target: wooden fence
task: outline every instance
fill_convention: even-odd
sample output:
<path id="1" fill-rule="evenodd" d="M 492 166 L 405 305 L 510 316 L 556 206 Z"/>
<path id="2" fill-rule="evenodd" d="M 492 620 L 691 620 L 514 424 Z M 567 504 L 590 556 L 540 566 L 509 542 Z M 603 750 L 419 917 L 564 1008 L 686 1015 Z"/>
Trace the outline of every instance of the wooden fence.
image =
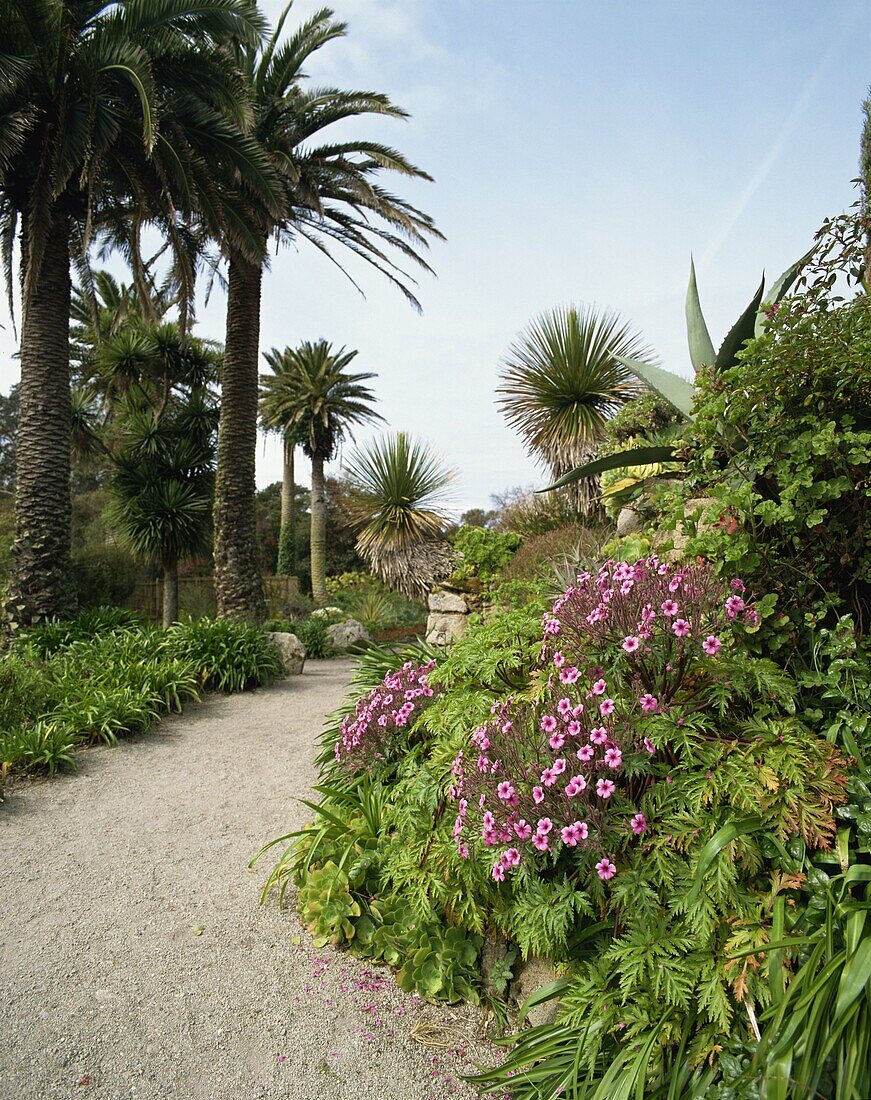
<path id="1" fill-rule="evenodd" d="M 216 604 L 213 578 L 209 576 L 184 576 L 179 578 L 179 614 L 198 616 L 215 614 Z M 298 601 L 300 593 L 298 577 L 293 576 L 264 577 L 264 585 L 270 617 L 289 617 Z M 132 596 L 132 606 L 155 622 L 162 619 L 163 581 L 138 581 Z"/>

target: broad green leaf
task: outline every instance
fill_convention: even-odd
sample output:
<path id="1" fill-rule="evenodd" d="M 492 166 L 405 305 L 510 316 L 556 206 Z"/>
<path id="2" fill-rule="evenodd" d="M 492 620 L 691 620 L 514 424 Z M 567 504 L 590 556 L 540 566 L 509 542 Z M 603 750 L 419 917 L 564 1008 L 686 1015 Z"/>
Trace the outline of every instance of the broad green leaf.
<path id="1" fill-rule="evenodd" d="M 675 448 L 671 446 L 650 446 L 628 450 L 594 460 L 569 472 L 553 484 L 536 492 L 541 493 L 549 492 L 582 478 L 595 476 L 608 470 L 673 461 L 675 456 Z"/>
<path id="2" fill-rule="evenodd" d="M 871 936 L 866 935 L 859 944 L 857 949 L 848 959 L 843 969 L 838 991 L 838 996 L 834 1014 L 836 1020 L 846 1013 L 858 997 L 868 988 L 871 981 Z"/>
<path id="3" fill-rule="evenodd" d="M 742 348 L 745 342 L 753 338 L 755 333 L 755 322 L 764 289 L 764 274 L 756 293 L 748 306 L 727 334 L 714 361 L 715 370 L 719 373 L 728 369 L 735 364 L 738 351 Z"/>
<path id="4" fill-rule="evenodd" d="M 655 365 L 615 355 L 615 360 L 624 366 L 688 420 L 693 420 L 692 405 L 696 390 L 693 384 L 673 373 Z"/>
<path id="5" fill-rule="evenodd" d="M 691 362 L 697 372 L 706 366 L 713 366 L 716 358 L 713 346 L 701 308 L 698 293 L 694 263 L 691 258 L 691 268 L 685 306 L 688 344 Z"/>

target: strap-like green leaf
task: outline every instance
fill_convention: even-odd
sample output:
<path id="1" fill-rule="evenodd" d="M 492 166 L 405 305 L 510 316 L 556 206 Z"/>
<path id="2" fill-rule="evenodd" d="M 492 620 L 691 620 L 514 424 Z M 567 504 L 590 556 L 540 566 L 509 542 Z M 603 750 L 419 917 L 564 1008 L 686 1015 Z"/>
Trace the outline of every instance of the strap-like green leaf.
<path id="1" fill-rule="evenodd" d="M 637 448 L 602 457 L 574 469 L 549 486 L 536 492 L 543 493 L 560 488 L 581 478 L 592 477 L 608 470 L 673 461 L 675 457 L 675 447 L 660 445 Z"/>
<path id="2" fill-rule="evenodd" d="M 692 420 L 692 404 L 697 390 L 693 384 L 673 373 L 655 365 L 617 355 L 613 358 L 631 372 L 687 419 Z"/>
<path id="3" fill-rule="evenodd" d="M 713 346 L 701 308 L 698 293 L 694 264 L 691 258 L 691 268 L 685 308 L 689 351 L 692 364 L 696 371 L 714 364 L 716 358 Z"/>
<path id="4" fill-rule="evenodd" d="M 735 364 L 738 351 L 742 348 L 745 342 L 753 338 L 755 333 L 755 322 L 764 290 L 764 275 L 753 298 L 742 314 L 727 334 L 717 354 L 714 366 L 718 373 L 728 369 Z"/>
<path id="5" fill-rule="evenodd" d="M 530 1010 L 540 1004 L 560 996 L 569 987 L 570 983 L 567 979 L 562 978 L 554 980 L 535 990 L 524 1000 L 519 1013 L 518 1024 L 522 1026 Z"/>

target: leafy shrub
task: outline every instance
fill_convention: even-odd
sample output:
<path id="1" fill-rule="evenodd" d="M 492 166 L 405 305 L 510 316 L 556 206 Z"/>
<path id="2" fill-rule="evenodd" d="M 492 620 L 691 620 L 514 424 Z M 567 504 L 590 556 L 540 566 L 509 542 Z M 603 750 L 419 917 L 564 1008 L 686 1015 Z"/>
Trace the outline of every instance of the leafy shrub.
<path id="1" fill-rule="evenodd" d="M 105 547 L 98 550 L 90 548 L 86 551 L 75 551 L 72 556 L 72 575 L 80 608 L 98 607 L 107 604 L 120 605 L 127 601 L 134 591 L 139 574 L 139 568 L 129 553 L 117 547 Z"/>
<path id="2" fill-rule="evenodd" d="M 0 760 L 6 769 L 14 769 L 21 772 L 40 771 L 52 775 L 59 769 L 74 766 L 72 750 L 81 741 L 72 730 L 62 724 L 41 720 L 34 723 L 9 730 L 0 730 Z"/>
<path id="3" fill-rule="evenodd" d="M 17 639 L 16 644 L 19 649 L 23 646 L 34 651 L 41 657 L 46 657 L 78 641 L 86 641 L 97 637 L 141 628 L 144 622 L 139 614 L 127 608 L 111 606 L 97 606 L 85 609 L 72 619 L 56 619 L 30 628 Z"/>
<path id="4" fill-rule="evenodd" d="M 554 562 L 568 556 L 580 564 L 596 560 L 605 533 L 598 527 L 572 524 L 525 539 L 503 572 L 503 581 L 508 582 L 518 580 L 537 582 L 549 576 Z"/>
<path id="5" fill-rule="evenodd" d="M 498 579 L 520 545 L 521 539 L 517 533 L 510 531 L 498 531 L 476 526 L 461 526 L 453 537 L 453 548 L 460 560 L 451 577 L 452 583 L 459 585 L 476 585 L 486 588 Z"/>
<path id="6" fill-rule="evenodd" d="M 308 657 L 314 659 L 321 659 L 330 657 L 333 653 L 332 647 L 328 639 L 327 630 L 329 624 L 325 619 L 311 618 L 299 620 L 292 624 L 293 630 L 304 646 Z"/>
<path id="7" fill-rule="evenodd" d="M 166 635 L 170 651 L 179 658 L 189 662 L 197 669 L 200 685 L 207 690 L 234 692 L 269 684 L 283 672 L 279 653 L 259 628 L 247 623 L 227 620 L 202 618 L 179 623 L 168 629 Z"/>

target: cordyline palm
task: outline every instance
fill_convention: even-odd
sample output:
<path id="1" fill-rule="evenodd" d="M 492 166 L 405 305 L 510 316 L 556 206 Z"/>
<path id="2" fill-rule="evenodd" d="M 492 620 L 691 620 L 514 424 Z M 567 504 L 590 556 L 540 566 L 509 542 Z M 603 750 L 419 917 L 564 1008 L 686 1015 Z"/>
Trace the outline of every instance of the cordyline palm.
<path id="1" fill-rule="evenodd" d="M 316 144 L 327 129 L 360 115 L 406 116 L 382 94 L 328 88 L 304 88 L 306 60 L 325 44 L 344 35 L 345 25 L 334 20 L 328 8 L 317 12 L 283 41 L 283 27 L 291 7 L 288 3 L 272 36 L 258 49 L 240 49 L 238 62 L 248 78 L 254 114 L 251 133 L 267 152 L 284 185 L 284 199 L 280 217 L 261 203 L 259 193 L 247 180 L 225 179 L 228 206 L 238 211 L 244 224 L 258 227 L 260 255 L 254 263 L 231 234 L 222 243 L 228 259 L 228 303 L 215 507 L 215 569 L 218 610 L 221 615 L 258 619 L 266 612 L 258 569 L 254 502 L 258 385 L 258 356 L 261 285 L 269 238 L 288 243 L 303 237 L 328 256 L 336 243 L 358 256 L 397 286 L 416 307 L 411 278 L 391 257 L 402 258 L 429 270 L 421 255 L 428 235 L 440 236 L 429 216 L 383 189 L 377 181 L 385 171 L 413 178 L 430 178 L 396 151 L 384 145 L 360 140 Z"/>
<path id="2" fill-rule="evenodd" d="M 510 425 L 519 431 L 530 454 L 547 465 L 557 478 L 589 458 L 605 424 L 624 403 L 641 392 L 637 379 L 617 361 L 617 356 L 650 362 L 652 355 L 635 332 L 612 311 L 582 306 L 567 306 L 545 313 L 531 323 L 511 346 L 502 362 L 499 403 Z M 574 484 L 575 504 L 583 512 L 591 511 L 597 490 L 594 479 Z"/>
<path id="3" fill-rule="evenodd" d="M 271 169 L 253 140 L 243 136 L 244 89 L 226 53 L 227 41 L 256 39 L 263 24 L 247 0 L 121 0 L 6 0 L 0 25 L 0 248 L 11 299 L 13 247 L 20 228 L 22 303 L 20 415 L 16 506 L 17 518 L 9 610 L 15 620 L 28 622 L 69 609 L 74 600 L 69 583 L 69 323 L 72 259 L 88 287 L 88 245 L 106 226 L 127 243 L 139 282 L 138 243 L 141 227 L 152 220 L 168 233 L 189 291 L 191 281 L 178 214 L 206 201 L 212 182 L 203 150 L 217 143 L 245 177 L 255 178 L 266 196 Z"/>
<path id="4" fill-rule="evenodd" d="M 456 476 L 423 441 L 414 440 L 404 433 L 394 433 L 373 441 L 346 461 L 346 473 L 352 490 L 353 516 L 359 531 L 357 549 L 375 574 L 388 586 L 412 598 L 425 598 L 448 551 L 442 535 L 450 517 L 444 506 L 446 494 Z"/>
<path id="5" fill-rule="evenodd" d="M 351 433 L 352 426 L 384 419 L 371 408 L 375 398 L 371 390 L 362 383 L 376 376 L 372 373 L 347 374 L 346 369 L 357 355 L 357 351 L 333 350 L 329 342 L 322 340 L 313 343 L 305 342 L 295 349 L 272 350 L 266 358 L 273 363 L 281 360 L 281 369 L 272 375 L 261 375 L 260 415 L 265 429 L 282 431 L 284 438 L 298 440 L 311 461 L 311 535 L 310 542 L 312 597 L 318 603 L 326 602 L 326 510 L 324 464 L 334 456 L 340 442 Z"/>

